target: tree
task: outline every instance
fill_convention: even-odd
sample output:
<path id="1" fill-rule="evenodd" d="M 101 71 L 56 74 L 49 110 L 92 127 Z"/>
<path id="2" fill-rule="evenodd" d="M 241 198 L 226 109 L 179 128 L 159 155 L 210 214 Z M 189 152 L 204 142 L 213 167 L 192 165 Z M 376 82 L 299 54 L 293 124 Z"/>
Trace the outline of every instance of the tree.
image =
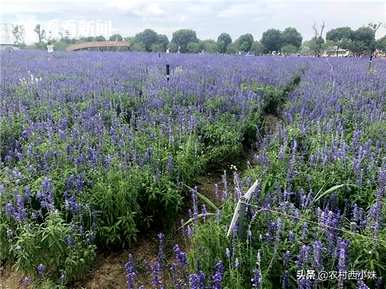
<path id="1" fill-rule="evenodd" d="M 202 50 L 208 53 L 216 53 L 217 51 L 217 45 L 216 41 L 212 40 L 204 40 L 201 42 L 201 46 Z"/>
<path id="2" fill-rule="evenodd" d="M 384 52 L 386 52 L 386 35 L 384 36 L 378 40 L 376 44 L 376 48 Z"/>
<path id="3" fill-rule="evenodd" d="M 154 31 L 150 29 L 145 29 L 143 32 L 136 34 L 134 38 L 136 43 L 137 43 L 144 47 L 146 52 L 147 51 L 150 52 L 151 50 L 152 45 L 158 43 L 159 38 L 158 34 Z"/>
<path id="4" fill-rule="evenodd" d="M 291 44 L 287 44 L 283 46 L 282 45 L 281 52 L 283 55 L 287 55 L 296 54 L 299 50 L 299 48 Z"/>
<path id="5" fill-rule="evenodd" d="M 276 51 L 276 52 L 280 51 L 282 44 L 282 36 L 280 31 L 276 29 L 270 29 L 263 33 L 262 37 L 261 42 L 264 47 L 266 52 L 270 52 Z"/>
<path id="6" fill-rule="evenodd" d="M 172 43 L 176 44 L 176 46 L 180 48 L 180 52 L 184 53 L 189 51 L 188 50 L 187 48 L 189 43 L 198 43 L 199 41 L 196 35 L 196 32 L 192 30 L 188 29 L 182 29 L 173 33 L 172 39 Z"/>
<path id="7" fill-rule="evenodd" d="M 131 44 L 130 49 L 130 50 L 134 51 L 138 51 L 143 52 L 147 51 L 145 45 L 141 42 L 137 42 L 135 41 Z"/>
<path id="8" fill-rule="evenodd" d="M 314 35 L 310 42 L 310 48 L 314 55 L 319 57 L 322 53 L 324 49 L 324 45 L 325 41 L 323 37 L 324 27 L 325 29 L 325 23 L 323 22 L 319 31 L 316 24 L 313 25 Z"/>
<path id="9" fill-rule="evenodd" d="M 100 36 L 96 36 L 94 39 L 94 41 L 100 41 L 98 42 L 106 41 L 105 37 L 101 35 Z"/>
<path id="10" fill-rule="evenodd" d="M 14 30 L 13 28 L 12 32 L 15 38 L 15 44 L 21 46 L 19 45 L 24 45 L 24 38 L 25 30 L 23 25 L 15 25 Z"/>
<path id="11" fill-rule="evenodd" d="M 323 37 L 319 36 L 318 37 L 314 37 L 308 42 L 309 48 L 311 52 L 314 56 L 321 56 L 322 53 L 324 49 L 325 42 Z"/>
<path id="12" fill-rule="evenodd" d="M 368 54 L 372 54 L 375 49 L 376 44 L 375 37 L 375 31 L 370 27 L 361 27 L 359 28 L 353 32 L 352 36 L 352 40 L 350 49 L 353 53 L 357 55 Z"/>
<path id="13" fill-rule="evenodd" d="M 249 52 L 251 49 L 254 39 L 252 35 L 253 34 L 247 34 L 241 35 L 237 40 L 238 46 L 240 51 L 245 52 Z"/>
<path id="14" fill-rule="evenodd" d="M 305 41 L 303 42 L 301 47 L 300 52 L 303 55 L 313 55 L 313 51 L 311 49 L 311 40 L 307 41 Z"/>
<path id="15" fill-rule="evenodd" d="M 291 27 L 287 27 L 281 34 L 281 46 L 288 45 L 290 45 L 298 49 L 301 47 L 302 41 L 303 40 L 302 36 L 296 29 Z"/>
<path id="16" fill-rule="evenodd" d="M 199 42 L 189 42 L 188 44 L 185 52 L 192 53 L 199 53 L 201 50 L 201 46 Z"/>
<path id="17" fill-rule="evenodd" d="M 255 56 L 259 55 L 263 55 L 264 53 L 264 47 L 261 43 L 260 41 L 254 41 L 251 48 L 251 52 L 253 52 Z"/>
<path id="18" fill-rule="evenodd" d="M 123 39 L 123 37 L 119 34 L 114 34 L 110 36 L 109 39 L 111 41 L 122 41 Z"/>
<path id="19" fill-rule="evenodd" d="M 44 39 L 45 39 L 46 35 L 46 33 L 44 29 L 42 29 L 40 24 L 37 24 L 34 29 L 34 32 L 36 32 L 38 36 L 38 42 L 39 46 L 41 46 Z"/>
<path id="20" fill-rule="evenodd" d="M 232 43 L 227 46 L 227 50 L 226 53 L 231 54 L 236 54 L 239 50 L 239 46 L 237 42 L 238 41 L 236 41 Z"/>
<path id="21" fill-rule="evenodd" d="M 156 45 L 161 49 L 159 50 L 157 51 L 159 52 L 165 52 L 168 46 L 169 42 L 169 40 L 167 36 L 166 35 L 158 34 L 158 37 Z M 154 51 L 153 49 L 152 51 Z"/>
<path id="22" fill-rule="evenodd" d="M 340 28 L 333 29 L 327 32 L 326 36 L 326 40 L 332 42 L 336 47 L 336 54 L 338 55 L 339 48 L 348 49 L 351 47 L 351 43 L 353 35 L 353 30 L 349 27 L 338 27 Z"/>
<path id="23" fill-rule="evenodd" d="M 232 43 L 232 39 L 230 35 L 227 33 L 222 33 L 218 36 L 217 41 L 217 48 L 218 52 L 222 53 L 226 53 L 228 46 Z"/>
<path id="24" fill-rule="evenodd" d="M 168 47 L 169 48 L 167 48 L 170 52 L 175 53 L 178 51 L 178 47 L 177 44 L 173 43 L 174 42 L 169 42 Z"/>

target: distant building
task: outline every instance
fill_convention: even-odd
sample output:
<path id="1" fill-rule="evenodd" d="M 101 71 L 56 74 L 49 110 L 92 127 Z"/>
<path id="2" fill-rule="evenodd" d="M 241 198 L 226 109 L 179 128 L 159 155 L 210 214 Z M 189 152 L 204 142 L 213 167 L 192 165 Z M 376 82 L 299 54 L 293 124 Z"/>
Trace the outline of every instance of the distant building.
<path id="1" fill-rule="evenodd" d="M 386 56 L 386 52 L 382 51 L 378 49 L 377 49 L 374 54 L 376 57 L 381 57 L 385 58 Z"/>
<path id="2" fill-rule="evenodd" d="M 350 51 L 346 49 L 339 48 L 336 46 L 329 48 L 324 52 L 323 56 L 334 57 L 346 57 L 350 55 Z"/>

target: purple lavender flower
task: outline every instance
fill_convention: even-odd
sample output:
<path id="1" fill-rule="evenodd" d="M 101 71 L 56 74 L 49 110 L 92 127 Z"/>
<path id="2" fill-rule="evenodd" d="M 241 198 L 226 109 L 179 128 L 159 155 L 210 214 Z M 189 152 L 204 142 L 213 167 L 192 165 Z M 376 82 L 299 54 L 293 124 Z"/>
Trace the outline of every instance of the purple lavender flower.
<path id="1" fill-rule="evenodd" d="M 205 204 L 203 204 L 202 207 L 202 214 L 204 222 L 206 221 L 207 211 Z"/>
<path id="2" fill-rule="evenodd" d="M 215 267 L 215 271 L 212 277 L 213 282 L 212 289 L 222 289 L 222 283 L 224 275 L 224 264 L 221 262 L 223 261 L 220 261 L 216 263 Z"/>
<path id="3" fill-rule="evenodd" d="M 12 203 L 8 202 L 5 206 L 5 214 L 9 217 L 14 217 L 16 209 L 15 211 L 15 209 Z"/>
<path id="4" fill-rule="evenodd" d="M 152 284 L 154 289 L 163 289 L 162 276 L 162 271 L 160 263 L 157 261 L 155 261 L 151 269 L 152 269 Z"/>
<path id="5" fill-rule="evenodd" d="M 343 272 L 347 270 L 347 257 L 348 253 L 347 253 L 349 242 L 350 241 L 344 240 L 339 238 L 337 242 L 337 250 L 338 264 L 338 268 L 337 268 L 339 272 Z"/>
<path id="6" fill-rule="evenodd" d="M 65 236 L 64 239 L 65 244 L 70 247 L 76 246 L 75 245 L 75 241 L 73 237 L 71 236 Z"/>
<path id="7" fill-rule="evenodd" d="M 282 274 L 281 281 L 282 285 L 282 289 L 287 289 L 291 288 L 289 286 L 289 274 L 287 270 Z"/>
<path id="8" fill-rule="evenodd" d="M 133 257 L 130 253 L 129 255 L 128 261 L 125 265 L 125 267 L 128 289 L 134 289 L 135 287 L 135 282 L 136 274 L 133 261 Z"/>
<path id="9" fill-rule="evenodd" d="M 288 233 L 288 241 L 293 242 L 295 241 L 295 233 L 294 235 L 293 231 L 290 230 Z"/>
<path id="10" fill-rule="evenodd" d="M 302 226 L 302 233 L 301 238 L 303 241 L 307 239 L 308 231 L 308 223 L 305 222 Z"/>
<path id="11" fill-rule="evenodd" d="M 291 259 L 291 254 L 288 250 L 284 253 L 283 258 L 283 264 L 284 268 L 288 268 L 290 257 Z"/>
<path id="12" fill-rule="evenodd" d="M 175 253 L 176 259 L 181 267 L 183 267 L 187 266 L 187 260 L 186 253 L 181 250 L 178 244 L 177 243 L 174 247 L 174 251 Z"/>
<path id="13" fill-rule="evenodd" d="M 222 175 L 223 189 L 223 196 L 222 201 L 226 200 L 228 196 L 228 191 L 227 176 L 226 172 L 224 169 L 224 174 Z"/>
<path id="14" fill-rule="evenodd" d="M 301 249 L 300 250 L 299 254 L 297 258 L 297 267 L 299 270 L 305 266 L 308 260 L 309 252 L 309 247 L 306 245 L 302 245 Z"/>
<path id="15" fill-rule="evenodd" d="M 46 266 L 42 264 L 40 264 L 36 266 L 36 271 L 39 277 L 43 277 L 45 272 L 46 272 Z"/>
<path id="16" fill-rule="evenodd" d="M 165 235 L 163 233 L 159 233 L 157 236 L 159 241 L 158 260 L 159 264 L 160 262 L 161 267 L 163 267 L 164 259 L 165 259 L 164 248 Z"/>
<path id="17" fill-rule="evenodd" d="M 20 222 L 26 220 L 27 216 L 27 211 L 24 205 L 24 197 L 18 194 L 16 194 L 16 203 L 15 205 L 10 202 L 8 202 L 5 206 L 5 212 L 6 216 L 7 216 L 14 219 L 15 221 Z"/>
<path id="18" fill-rule="evenodd" d="M 218 185 L 217 183 L 214 184 L 215 190 L 215 195 L 217 200 L 219 200 L 220 199 Z"/>
<path id="19" fill-rule="evenodd" d="M 194 273 L 189 275 L 189 288 L 192 289 L 204 289 L 205 287 L 205 275 L 204 273 L 200 271 L 199 273 Z"/>
<path id="20" fill-rule="evenodd" d="M 262 285 L 262 277 L 260 269 L 256 269 L 254 272 L 254 275 L 252 279 L 251 278 L 252 286 L 252 287 L 258 289 L 263 287 L 261 287 Z"/>
<path id="21" fill-rule="evenodd" d="M 169 154 L 167 162 L 166 169 L 168 173 L 168 174 L 172 174 L 174 170 L 174 166 L 173 155 L 171 154 Z"/>
<path id="22" fill-rule="evenodd" d="M 23 288 L 26 288 L 32 284 L 32 278 L 27 276 L 25 277 L 21 280 L 21 284 Z"/>
<path id="23" fill-rule="evenodd" d="M 362 281 L 364 280 L 358 280 L 357 287 L 357 289 L 371 289 Z"/>
<path id="24" fill-rule="evenodd" d="M 172 265 L 170 267 L 171 278 L 176 289 L 182 289 L 182 280 L 178 278 L 177 265 L 174 263 L 172 263 Z"/>
<path id="25" fill-rule="evenodd" d="M 37 193 L 37 196 L 40 202 L 41 207 L 46 209 L 49 211 L 50 211 L 54 209 L 54 204 L 52 188 L 52 184 L 50 180 L 47 177 L 43 179 L 41 191 Z"/>
<path id="26" fill-rule="evenodd" d="M 314 268 L 318 269 L 316 270 L 321 270 L 322 268 L 322 249 L 323 249 L 321 241 L 317 240 L 313 243 L 313 262 Z"/>
<path id="27" fill-rule="evenodd" d="M 298 283 L 298 289 L 311 289 L 313 288 L 311 280 L 308 280 L 304 278 L 302 279 L 300 279 Z"/>
<path id="28" fill-rule="evenodd" d="M 64 192 L 65 204 L 65 209 L 73 214 L 76 214 L 80 211 L 80 207 L 77 201 L 75 196 L 74 195 L 70 195 L 66 192 Z"/>
<path id="29" fill-rule="evenodd" d="M 1 182 L 0 185 L 0 198 L 5 191 L 5 188 L 3 184 Z"/>

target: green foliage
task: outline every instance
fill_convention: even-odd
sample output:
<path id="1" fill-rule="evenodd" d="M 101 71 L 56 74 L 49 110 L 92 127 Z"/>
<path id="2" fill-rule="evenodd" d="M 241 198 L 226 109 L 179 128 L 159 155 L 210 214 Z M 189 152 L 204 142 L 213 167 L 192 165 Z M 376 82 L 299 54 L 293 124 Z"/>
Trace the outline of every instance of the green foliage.
<path id="1" fill-rule="evenodd" d="M 238 49 L 243 52 L 248 52 L 250 51 L 254 40 L 252 34 L 248 33 L 243 35 L 242 35 L 236 40 L 237 46 L 238 44 Z"/>
<path id="2" fill-rule="evenodd" d="M 167 46 L 169 42 L 167 37 L 164 35 L 157 34 L 156 32 L 150 29 L 145 29 L 144 31 L 135 35 L 133 46 L 134 44 L 133 50 L 138 50 L 138 49 L 150 52 L 151 51 L 155 52 L 162 51 L 166 51 Z"/>
<path id="3" fill-rule="evenodd" d="M 189 42 L 187 45 L 185 52 L 192 53 L 199 53 L 201 51 L 201 47 L 200 43 L 196 42 Z"/>
<path id="4" fill-rule="evenodd" d="M 225 250 L 231 245 L 225 234 L 234 209 L 232 202 L 226 202 L 223 207 L 223 214 L 220 220 L 216 219 L 216 217 L 212 217 L 206 222 L 194 227 L 194 233 L 190 244 L 191 244 L 189 252 L 189 261 L 191 266 L 195 271 L 199 268 L 205 272 L 210 272 L 217 261 L 221 260 L 226 264 Z"/>
<path id="5" fill-rule="evenodd" d="M 210 167 L 215 167 L 227 160 L 231 160 L 231 158 L 239 155 L 242 149 L 241 143 L 242 139 L 242 136 L 240 132 L 240 124 L 234 116 L 228 113 L 223 113 L 216 122 L 211 122 L 205 119 L 200 124 L 198 130 L 199 137 L 204 147 L 204 155 Z"/>
<path id="6" fill-rule="evenodd" d="M 271 52 L 276 51 L 276 52 L 280 51 L 283 42 L 281 32 L 278 30 L 274 29 L 270 29 L 263 33 L 262 37 L 261 42 L 267 52 Z"/>
<path id="7" fill-rule="evenodd" d="M 119 34 L 114 34 L 110 36 L 109 39 L 111 41 L 122 41 L 123 39 L 123 37 Z"/>
<path id="8" fill-rule="evenodd" d="M 291 44 L 286 44 L 288 45 L 284 45 L 281 49 L 281 53 L 285 55 L 289 55 L 294 54 L 298 52 L 298 48 L 295 46 Z"/>
<path id="9" fill-rule="evenodd" d="M 11 118 L 4 118 L 0 120 L 0 160 L 4 160 L 10 149 L 15 146 L 15 142 L 19 140 L 23 131 L 23 126 L 26 124 L 22 116 L 15 116 Z"/>
<path id="10" fill-rule="evenodd" d="M 229 45 L 232 43 L 232 39 L 230 35 L 227 33 L 222 33 L 218 36 L 217 41 L 217 48 L 220 53 L 226 53 Z"/>
<path id="11" fill-rule="evenodd" d="M 188 29 L 182 29 L 173 33 L 173 36 L 171 42 L 175 44 L 178 47 L 176 48 L 180 47 L 180 52 L 184 53 L 189 52 L 188 48 L 188 44 L 191 43 L 198 43 L 199 41 L 196 35 L 196 32 L 192 30 Z"/>
<path id="12" fill-rule="evenodd" d="M 287 27 L 281 34 L 281 38 L 282 44 L 281 42 L 282 48 L 283 50 L 284 46 L 290 45 L 296 48 L 297 49 L 299 49 L 302 43 L 302 39 L 303 40 L 301 35 L 295 28 L 291 27 Z"/>
<path id="13" fill-rule="evenodd" d="M 378 40 L 376 46 L 377 44 L 377 49 L 382 50 L 380 51 L 386 52 L 386 35 L 384 36 Z"/>
<path id="14" fill-rule="evenodd" d="M 375 28 L 370 25 L 366 27 L 361 27 L 354 31 L 349 27 L 341 27 L 328 31 L 326 35 L 326 39 L 332 41 L 337 47 L 350 50 L 353 54 L 357 55 L 368 54 L 372 53 L 375 49 L 377 45 L 375 38 Z"/>
<path id="15" fill-rule="evenodd" d="M 95 245 L 89 245 L 87 239 L 91 236 L 85 236 L 80 233 L 75 233 L 70 224 L 65 223 L 59 212 L 51 212 L 48 216 L 45 222 L 39 225 L 35 224 L 21 224 L 16 228 L 17 234 L 11 245 L 11 250 L 16 262 L 16 268 L 33 276 L 37 276 L 37 272 L 36 268 L 39 264 L 43 264 L 48 269 L 44 272 L 44 276 L 49 279 L 56 280 L 60 278 L 62 272 L 66 272 L 65 278 L 65 282 L 70 282 L 78 279 L 82 277 L 87 273 L 95 257 Z M 73 239 L 73 243 L 69 244 L 66 240 Z"/>
<path id="16" fill-rule="evenodd" d="M 348 49 L 354 33 L 350 27 L 338 27 L 340 28 L 333 29 L 327 32 L 326 36 L 326 40 L 329 40 L 333 42 L 336 46 L 344 49 Z"/>
<path id="17" fill-rule="evenodd" d="M 309 48 L 313 55 L 318 56 L 320 56 L 324 50 L 324 48 L 325 40 L 320 36 L 318 37 L 313 37 L 308 43 Z"/>
<path id="18" fill-rule="evenodd" d="M 10 251 L 10 245 L 11 247 L 10 239 L 8 235 L 10 233 L 8 225 L 5 218 L 4 214 L 0 214 L 0 245 L 1 243 L 0 250 L 0 263 L 4 263 L 12 258 L 12 255 Z"/>
<path id="19" fill-rule="evenodd" d="M 97 36 L 94 38 L 94 41 L 106 41 L 105 37 L 101 35 Z"/>
<path id="20" fill-rule="evenodd" d="M 263 55 L 264 53 L 264 47 L 260 41 L 254 41 L 251 47 L 250 51 L 256 55 L 256 56 Z"/>
<path id="21" fill-rule="evenodd" d="M 359 28 L 353 32 L 352 37 L 352 43 L 350 49 L 353 53 L 358 55 L 363 54 L 368 54 L 372 53 L 375 48 L 376 43 L 375 40 L 375 32 L 372 28 L 368 27 L 361 27 Z"/>
<path id="22" fill-rule="evenodd" d="M 237 41 L 235 42 L 234 42 L 227 46 L 227 48 L 226 53 L 231 54 L 235 54 L 239 52 L 239 49 Z"/>
<path id="23" fill-rule="evenodd" d="M 201 42 L 201 46 L 202 50 L 208 53 L 216 53 L 217 51 L 217 43 L 213 40 L 205 40 Z"/>

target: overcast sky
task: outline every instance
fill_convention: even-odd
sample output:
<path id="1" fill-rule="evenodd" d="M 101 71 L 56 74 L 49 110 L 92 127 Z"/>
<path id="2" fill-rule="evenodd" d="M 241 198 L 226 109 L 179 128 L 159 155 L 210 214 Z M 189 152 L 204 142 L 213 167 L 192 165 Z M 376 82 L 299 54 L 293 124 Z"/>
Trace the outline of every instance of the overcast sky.
<path id="1" fill-rule="evenodd" d="M 234 39 L 244 33 L 251 32 L 256 39 L 260 39 L 262 33 L 269 28 L 283 29 L 288 26 L 296 27 L 303 35 L 306 40 L 313 36 L 312 24 L 316 23 L 320 25 L 325 20 L 327 30 L 341 26 L 349 26 L 357 28 L 370 22 L 381 22 L 386 23 L 386 0 L 321 0 L 317 1 L 307 0 L 163 0 L 150 1 L 142 0 L 110 0 L 106 1 L 98 0 L 0 0 L 1 6 L 1 22 L 22 24 L 26 26 L 27 33 L 26 37 L 28 42 L 34 41 L 33 27 L 37 22 L 47 26 L 56 34 L 58 30 L 71 30 L 71 35 L 93 33 L 94 29 L 88 28 L 82 30 L 82 26 L 99 25 L 97 29 L 102 34 L 106 34 L 118 32 L 124 35 L 134 35 L 146 28 L 150 28 L 171 37 L 173 31 L 183 28 L 195 29 L 200 39 L 215 38 L 222 32 L 229 32 Z M 386 33 L 386 24 L 379 30 L 378 37 Z"/>

